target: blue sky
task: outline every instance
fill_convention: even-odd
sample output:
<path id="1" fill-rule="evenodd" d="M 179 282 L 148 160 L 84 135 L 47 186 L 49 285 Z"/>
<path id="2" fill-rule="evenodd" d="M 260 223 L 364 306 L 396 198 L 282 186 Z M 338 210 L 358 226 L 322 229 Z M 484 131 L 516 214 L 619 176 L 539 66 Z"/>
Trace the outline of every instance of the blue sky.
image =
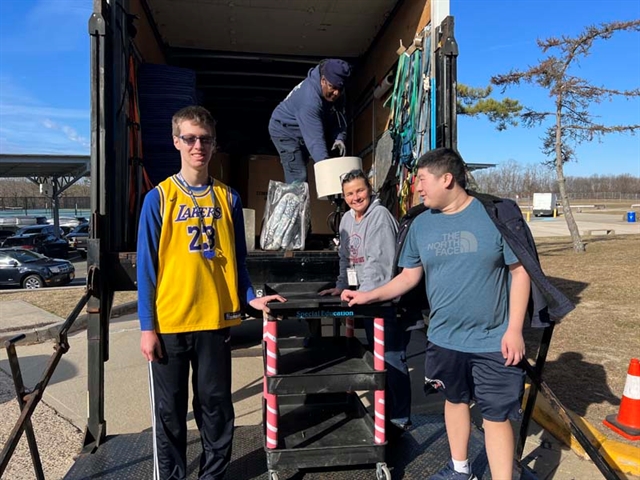
<path id="1" fill-rule="evenodd" d="M 473 86 L 487 86 L 492 75 L 508 73 L 511 69 L 526 70 L 544 57 L 535 40 L 563 36 L 577 36 L 586 26 L 617 20 L 631 20 L 640 18 L 640 0 L 451 0 L 451 13 L 455 19 L 455 35 L 459 46 L 458 69 L 458 82 Z M 543 129 L 510 128 L 499 133 L 489 121 L 459 117 L 458 147 L 467 162 L 502 163 L 512 159 L 521 164 L 539 163 L 546 159 L 540 151 Z M 595 43 L 590 56 L 583 60 L 571 73 L 587 79 L 596 85 L 614 89 L 628 90 L 640 87 L 640 34 L 620 33 L 609 40 Z M 578 162 L 565 165 L 565 173 L 574 176 L 589 176 L 593 174 L 618 174 L 627 173 L 640 176 L 640 135 L 608 135 L 601 142 L 595 141 L 583 144 L 576 149 Z M 598 121 L 606 125 L 640 125 L 640 98 L 631 101 L 621 100 L 598 105 L 591 111 L 600 117 Z M 536 110 L 548 111 L 553 105 L 547 93 L 538 87 L 522 86 L 508 88 L 505 94 Z"/>
<path id="2" fill-rule="evenodd" d="M 89 44 L 87 24 L 92 8 L 91 0 L 0 0 L 0 153 L 62 153 L 81 154 L 89 152 Z M 524 69 L 543 58 L 535 39 L 565 34 L 575 35 L 588 25 L 607 21 L 640 18 L 640 0 L 466 0 L 451 0 L 451 12 L 456 22 L 456 38 L 459 44 L 458 75 L 459 82 L 474 86 L 486 86 L 493 74 L 507 73 L 511 68 Z M 540 151 L 542 129 L 511 128 L 499 133 L 487 120 L 459 118 L 459 149 L 468 162 L 500 163 L 515 159 L 520 164 L 539 163 L 544 159 Z M 596 44 L 591 56 L 583 61 L 576 72 L 597 84 L 611 88 L 628 89 L 640 87 L 640 34 L 622 34 L 608 41 Z M 601 141 L 584 144 L 577 149 L 579 161 L 566 167 L 567 175 L 580 175 L 629 173 L 640 176 L 640 136 L 612 135 Z M 594 110 L 604 124 L 640 124 L 640 99 L 602 104 Z M 551 103 L 544 91 L 525 86 L 509 89 L 505 94 L 535 109 L 547 108 Z"/>
<path id="3" fill-rule="evenodd" d="M 89 152 L 90 136 L 89 57 L 88 20 L 92 10 L 92 2 L 88 0 L 1 0 L 0 5 L 0 153 L 56 153 L 85 154 Z"/>

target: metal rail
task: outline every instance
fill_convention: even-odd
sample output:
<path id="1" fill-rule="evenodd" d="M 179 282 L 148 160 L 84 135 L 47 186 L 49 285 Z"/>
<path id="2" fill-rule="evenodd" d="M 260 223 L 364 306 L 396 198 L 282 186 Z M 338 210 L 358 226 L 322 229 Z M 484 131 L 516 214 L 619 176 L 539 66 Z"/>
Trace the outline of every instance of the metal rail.
<path id="1" fill-rule="evenodd" d="M 564 424 L 568 426 L 572 434 L 580 444 L 606 480 L 619 480 L 620 477 L 616 470 L 599 451 L 596 446 L 591 443 L 588 437 L 578 424 L 576 423 L 545 381 L 541 377 L 541 368 L 534 367 L 525 359 L 522 363 L 532 383 L 531 397 L 527 400 L 527 411 L 531 405 L 529 416 L 531 415 L 535 401 L 535 395 L 536 389 L 546 399 L 548 400 L 552 408 L 559 416 Z M 518 449 L 521 455 L 520 445 L 519 444 Z"/>
<path id="2" fill-rule="evenodd" d="M 57 336 L 57 340 L 54 346 L 54 352 L 49 361 L 40 380 L 32 390 L 27 390 L 24 385 L 15 345 L 26 337 L 23 333 L 4 342 L 21 413 L 4 446 L 0 458 L 0 478 L 2 478 L 23 433 L 26 432 L 30 452 L 37 480 L 44 480 L 44 475 L 33 428 L 31 421 L 31 417 L 43 394 L 62 356 L 69 351 L 69 347 L 67 335 L 69 330 L 88 301 L 92 293 L 88 289 L 63 324 Z"/>

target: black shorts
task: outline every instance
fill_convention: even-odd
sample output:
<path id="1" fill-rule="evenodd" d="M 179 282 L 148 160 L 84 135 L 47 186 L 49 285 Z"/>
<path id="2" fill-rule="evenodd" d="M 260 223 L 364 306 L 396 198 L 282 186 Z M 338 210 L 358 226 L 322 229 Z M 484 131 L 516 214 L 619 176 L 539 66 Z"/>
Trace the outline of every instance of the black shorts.
<path id="1" fill-rule="evenodd" d="M 522 413 L 521 407 L 525 373 L 521 366 L 504 366 L 505 360 L 501 352 L 481 353 L 466 353 L 440 347 L 429 342 L 427 347 L 425 359 L 425 382 L 427 386 L 442 392 L 451 404 L 468 403 L 474 400 L 480 409 L 483 418 L 490 421 L 501 422 L 508 419 L 519 420 Z"/>

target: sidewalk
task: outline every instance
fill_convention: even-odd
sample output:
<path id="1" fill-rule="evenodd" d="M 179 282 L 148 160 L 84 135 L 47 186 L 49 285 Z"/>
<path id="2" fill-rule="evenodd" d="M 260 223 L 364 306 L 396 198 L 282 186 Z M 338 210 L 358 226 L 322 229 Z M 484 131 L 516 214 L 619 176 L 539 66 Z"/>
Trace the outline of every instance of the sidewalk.
<path id="1" fill-rule="evenodd" d="M 110 324 L 110 359 L 105 365 L 105 415 L 108 435 L 140 432 L 151 428 L 147 375 L 147 363 L 139 352 L 138 320 L 135 315 L 127 315 Z M 40 451 L 43 458 L 60 470 L 60 465 L 68 465 L 81 446 L 78 432 L 84 429 L 86 421 L 87 357 L 87 340 L 84 331 L 69 336 L 70 350 L 63 357 L 43 397 L 44 404 L 37 409 L 55 420 L 55 411 L 70 422 L 58 422 L 56 435 L 45 437 L 38 435 Z M 262 335 L 262 326 L 260 321 L 247 321 L 235 329 L 233 339 L 233 397 L 236 414 L 236 425 L 256 425 L 261 422 L 262 374 L 262 359 L 259 345 Z M 524 463 L 535 471 L 540 479 L 577 480 L 602 478 L 592 462 L 583 460 L 534 423 L 524 453 Z M 413 408 L 415 413 L 432 413 L 442 411 L 442 400 L 437 396 L 425 397 L 422 391 L 422 381 L 424 338 L 422 332 L 414 332 L 408 353 L 413 387 Z M 25 384 L 31 386 L 36 383 L 53 351 L 51 342 L 17 348 Z M 14 399 L 9 400 L 5 392 L 4 400 L 0 400 L 0 416 L 13 421 L 3 421 L 0 430 L 0 439 L 5 439 L 17 416 L 17 404 Z M 23 449 L 19 458 L 14 458 L 8 478 L 22 478 L 18 471 L 31 474 L 27 449 Z M 305 335 L 307 327 L 305 322 L 286 321 L 279 324 L 279 336 Z M 11 379 L 0 371 L 0 392 L 12 391 Z M 5 351 L 0 356 L 0 370 L 9 372 Z M 189 417 L 189 429 L 196 429 L 191 411 Z M 40 421 L 34 420 L 36 431 Z"/>
<path id="2" fill-rule="evenodd" d="M 602 235 L 607 230 L 614 231 L 615 235 L 628 234 L 640 234 L 640 223 L 629 223 L 622 220 L 622 214 L 580 213 L 573 212 L 573 214 L 583 240 L 589 238 L 587 232 L 592 231 L 592 235 Z M 532 215 L 528 224 L 535 238 L 559 236 L 569 236 L 570 234 L 564 216 L 552 217 L 534 217 Z"/>

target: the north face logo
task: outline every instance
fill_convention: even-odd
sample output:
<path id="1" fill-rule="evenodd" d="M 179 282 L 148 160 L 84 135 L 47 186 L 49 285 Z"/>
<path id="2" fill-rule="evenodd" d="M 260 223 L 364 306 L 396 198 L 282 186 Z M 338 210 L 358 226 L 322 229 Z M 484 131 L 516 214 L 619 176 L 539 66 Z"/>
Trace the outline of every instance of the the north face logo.
<path id="1" fill-rule="evenodd" d="M 448 233 L 442 235 L 443 239 L 441 241 L 430 243 L 427 247 L 428 250 L 435 251 L 435 256 L 443 256 L 477 252 L 478 248 L 478 243 L 474 234 L 467 231 L 462 231 L 458 232 Z"/>

